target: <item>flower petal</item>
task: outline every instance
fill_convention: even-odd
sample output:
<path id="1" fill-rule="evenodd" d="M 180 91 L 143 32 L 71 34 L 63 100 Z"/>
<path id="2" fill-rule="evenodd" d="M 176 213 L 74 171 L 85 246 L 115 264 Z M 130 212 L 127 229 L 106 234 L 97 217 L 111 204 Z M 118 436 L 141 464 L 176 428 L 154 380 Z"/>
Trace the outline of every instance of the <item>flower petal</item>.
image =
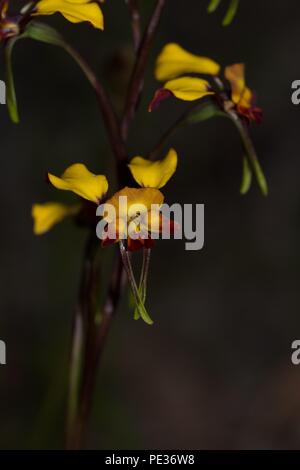
<path id="1" fill-rule="evenodd" d="M 71 191 L 85 199 L 93 202 L 98 203 L 107 192 L 108 188 L 108 183 L 106 177 L 103 175 L 95 175 L 88 170 L 84 164 L 78 163 L 72 165 L 64 171 L 61 177 L 57 177 L 49 173 L 48 174 L 49 179 L 53 186 L 58 189 Z"/>
<path id="2" fill-rule="evenodd" d="M 177 163 L 178 159 L 176 151 L 174 149 L 170 149 L 170 150 L 164 159 L 159 161 L 151 161 L 143 158 L 139 156 L 133 158 L 128 166 L 129 166 L 131 172 L 133 177 L 138 184 L 143 187 L 157 188 L 159 189 L 163 187 L 169 180 L 175 172 L 177 167 Z"/>
<path id="3" fill-rule="evenodd" d="M 86 21 L 90 22 L 94 27 L 103 30 L 104 28 L 104 21 L 102 12 L 98 4 L 89 0 L 40 0 L 37 5 L 37 10 L 36 15 L 51 15 L 59 11 L 65 18 L 71 22 L 76 23 Z"/>
<path id="4" fill-rule="evenodd" d="M 211 91 L 209 83 L 207 81 L 200 78 L 192 77 L 181 77 L 176 79 L 169 81 L 165 83 L 164 88 L 173 94 L 177 98 L 186 101 L 192 101 L 197 100 L 209 95 L 213 95 L 215 92 Z"/>
<path id="5" fill-rule="evenodd" d="M 231 97 L 233 102 L 243 107 L 248 108 L 252 106 L 253 94 L 250 89 L 246 86 L 245 79 L 245 68 L 244 64 L 240 63 L 239 64 L 235 64 L 226 67 L 224 72 L 226 79 L 230 82 L 232 93 Z"/>
<path id="6" fill-rule="evenodd" d="M 152 205 L 156 205 L 161 206 L 164 201 L 164 197 L 162 193 L 157 189 L 153 188 L 132 188 L 126 187 L 116 193 L 108 200 L 106 202 L 104 207 L 107 205 L 112 205 L 115 209 L 117 213 L 117 217 L 123 218 L 127 218 L 128 216 L 132 216 L 132 212 L 136 207 L 140 206 L 144 206 L 144 211 L 149 211 Z M 123 202 L 122 197 L 126 197 L 126 205 L 123 206 Z M 110 218 L 105 217 L 106 220 L 110 221 Z"/>
<path id="7" fill-rule="evenodd" d="M 34 225 L 33 230 L 35 235 L 41 235 L 45 233 L 51 229 L 55 225 L 61 221 L 65 218 L 69 216 L 76 215 L 80 209 L 80 205 L 76 205 L 68 206 L 63 204 L 48 202 L 50 203 L 38 204 L 34 204 L 32 207 L 32 216 L 34 221 Z"/>
<path id="8" fill-rule="evenodd" d="M 185 50 L 179 45 L 175 43 L 168 43 L 163 49 L 157 59 L 155 73 L 156 79 L 163 82 L 187 73 L 196 73 L 212 75 L 219 75 L 220 67 L 216 62 L 206 57 L 195 55 Z"/>

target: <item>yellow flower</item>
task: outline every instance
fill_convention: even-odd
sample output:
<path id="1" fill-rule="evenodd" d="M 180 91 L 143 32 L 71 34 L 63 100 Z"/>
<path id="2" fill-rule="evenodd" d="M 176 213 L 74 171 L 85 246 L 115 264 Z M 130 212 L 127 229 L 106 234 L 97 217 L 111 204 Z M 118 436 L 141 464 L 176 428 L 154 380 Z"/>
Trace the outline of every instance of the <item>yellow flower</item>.
<path id="1" fill-rule="evenodd" d="M 80 163 L 76 163 L 67 168 L 60 178 L 48 173 L 49 179 L 53 186 L 58 189 L 70 191 L 87 200 L 97 203 L 101 200 L 108 190 L 108 183 L 106 177 L 103 175 L 95 175 L 88 170 L 84 164 Z"/>
<path id="2" fill-rule="evenodd" d="M 45 233 L 51 229 L 55 225 L 60 222 L 67 217 L 76 215 L 80 209 L 80 205 L 76 205 L 68 206 L 63 204 L 57 203 L 48 202 L 43 204 L 34 204 L 32 208 L 32 215 L 34 222 L 34 226 L 33 230 L 35 235 L 41 235 Z"/>
<path id="3" fill-rule="evenodd" d="M 137 206 L 145 207 L 145 210 L 149 211 L 152 204 L 162 205 L 164 200 L 164 196 L 158 189 L 152 188 L 132 188 L 126 187 L 114 194 L 111 198 L 107 200 L 106 204 L 109 204 L 115 207 L 116 211 L 120 217 L 126 217 L 131 218 L 134 214 L 134 207 Z M 126 211 L 124 212 L 120 204 L 120 197 L 124 196 L 127 198 Z"/>
<path id="4" fill-rule="evenodd" d="M 162 88 L 158 89 L 155 93 L 149 107 L 150 112 L 158 107 L 162 101 L 170 97 L 174 97 L 184 101 L 196 101 L 206 96 L 218 94 L 218 105 L 227 112 L 233 109 L 240 115 L 251 121 L 261 122 L 262 116 L 262 110 L 255 106 L 255 101 L 253 92 L 246 86 L 245 79 L 245 69 L 244 64 L 236 64 L 226 67 L 224 73 L 225 79 L 230 83 L 230 89 L 226 99 L 226 87 L 223 79 L 220 74 L 220 66 L 211 59 L 192 54 L 175 43 L 170 43 L 165 46 L 157 59 L 155 71 L 155 75 L 158 81 L 165 82 Z M 202 78 L 185 75 L 190 73 L 204 75 L 211 77 L 218 77 L 213 90 L 208 81 Z M 218 89 L 217 83 L 221 83 L 222 90 Z"/>
<path id="5" fill-rule="evenodd" d="M 158 189 L 166 184 L 176 170 L 178 157 L 175 149 L 171 149 L 162 161 L 153 162 L 140 157 L 134 157 L 130 162 L 129 167 L 135 180 L 144 188 L 130 188 L 126 187 L 112 196 L 106 203 L 113 206 L 117 212 L 119 218 L 115 221 L 117 237 L 112 242 L 118 241 L 125 228 L 140 215 L 141 211 L 150 212 L 153 204 L 159 207 L 163 204 L 164 196 Z M 90 172 L 84 164 L 76 163 L 67 168 L 60 178 L 48 172 L 48 178 L 52 185 L 58 189 L 70 191 L 88 201 L 99 204 L 108 191 L 108 183 L 105 175 L 96 175 Z M 47 203 L 45 204 L 35 204 L 32 209 L 32 214 L 34 221 L 34 233 L 38 235 L 46 232 L 65 217 L 81 213 L 82 205 L 71 206 L 55 203 Z M 140 242 L 133 240 L 129 241 L 130 249 L 143 246 L 149 246 L 153 244 L 151 238 Z M 126 204 L 124 209 L 120 198 L 126 196 Z M 108 223 L 112 222 L 108 216 L 104 215 L 104 220 Z M 159 231 L 160 218 L 157 226 Z"/>
<path id="6" fill-rule="evenodd" d="M 174 149 L 170 149 L 170 150 L 164 159 L 159 161 L 151 161 L 143 158 L 139 156 L 134 157 L 131 161 L 129 165 L 130 170 L 135 180 L 140 186 L 145 187 L 156 188 L 160 189 L 166 184 L 175 172 L 177 167 L 177 163 L 178 159 L 176 151 Z"/>
<path id="7" fill-rule="evenodd" d="M 164 196 L 158 189 L 152 188 L 132 188 L 126 187 L 116 193 L 104 204 L 104 218 L 110 225 L 110 230 L 113 230 L 114 237 L 110 237 L 110 233 L 108 232 L 102 243 L 105 246 L 115 243 L 124 238 L 127 233 L 129 225 L 136 234 L 135 238 L 127 236 L 127 247 L 129 251 L 134 251 L 143 248 L 151 248 L 153 245 L 153 241 L 149 236 L 145 236 L 145 233 L 149 232 L 153 229 L 152 225 L 156 225 L 158 232 L 160 227 L 160 220 L 157 213 L 153 210 L 153 205 L 158 208 L 164 203 Z M 114 208 L 117 218 L 110 219 L 110 207 Z M 123 198 L 126 198 L 126 204 L 123 203 Z M 107 204 L 107 212 L 105 207 Z M 140 232 L 143 235 L 139 236 Z"/>
<path id="8" fill-rule="evenodd" d="M 184 49 L 179 45 L 175 43 L 168 43 L 163 49 L 158 58 L 156 63 L 155 74 L 157 80 L 163 82 L 167 81 L 187 73 L 195 73 L 213 75 L 218 75 L 221 67 L 215 62 L 208 58 L 192 54 Z"/>
<path id="9" fill-rule="evenodd" d="M 231 88 L 231 99 L 235 106 L 236 106 L 236 110 L 239 114 L 243 115 L 249 119 L 258 122 L 260 122 L 262 118 L 262 111 L 260 108 L 256 107 L 254 101 L 255 101 L 253 92 L 247 87 L 245 80 L 245 68 L 244 64 L 240 63 L 239 64 L 235 64 L 226 67 L 224 72 L 225 78 L 229 81 Z"/>
<path id="10" fill-rule="evenodd" d="M 110 225 L 113 235 L 108 231 L 103 239 L 103 246 L 105 246 L 125 238 L 127 239 L 127 247 L 129 251 L 133 251 L 143 248 L 151 248 L 155 242 L 150 238 L 150 233 L 161 233 L 165 227 L 169 227 L 169 231 L 173 233 L 175 226 L 173 222 L 162 217 L 162 215 L 159 210 L 164 201 L 164 197 L 160 190 L 169 180 L 176 171 L 178 158 L 175 150 L 171 148 L 164 159 L 159 161 L 151 161 L 138 156 L 133 158 L 128 166 L 135 180 L 143 188 L 132 188 L 126 187 L 116 193 L 113 197 L 108 200 L 104 206 L 104 220 Z M 132 228 L 135 235 L 134 239 L 128 232 L 128 227 Z M 114 213 L 110 216 L 110 208 L 114 207 Z"/>
<path id="11" fill-rule="evenodd" d="M 95 175 L 88 170 L 84 164 L 79 163 L 69 166 L 60 178 L 48 173 L 49 179 L 53 186 L 62 190 L 68 190 L 83 198 L 88 201 L 98 204 L 108 190 L 108 183 L 105 175 Z M 63 204 L 50 202 L 43 204 L 35 204 L 32 208 L 32 214 L 34 221 L 34 232 L 37 236 L 50 230 L 56 224 L 68 216 L 73 216 L 78 214 L 82 208 L 82 204 L 68 206 Z"/>
<path id="12" fill-rule="evenodd" d="M 37 8 L 35 15 L 51 15 L 58 12 L 62 14 L 67 20 L 73 23 L 77 23 L 87 21 L 91 23 L 96 28 L 103 30 L 104 28 L 104 21 L 101 9 L 98 3 L 92 0 L 40 0 L 37 4 L 36 8 Z"/>
<path id="13" fill-rule="evenodd" d="M 162 101 L 172 96 L 185 101 L 193 101 L 198 100 L 206 96 L 215 94 L 208 81 L 202 78 L 185 75 L 192 73 L 215 76 L 219 74 L 220 66 L 215 62 L 209 58 L 195 55 L 187 51 L 177 44 L 171 43 L 165 46 L 159 56 L 156 63 L 155 74 L 158 81 L 165 82 L 162 88 L 157 90 L 149 106 L 149 112 L 157 108 Z"/>

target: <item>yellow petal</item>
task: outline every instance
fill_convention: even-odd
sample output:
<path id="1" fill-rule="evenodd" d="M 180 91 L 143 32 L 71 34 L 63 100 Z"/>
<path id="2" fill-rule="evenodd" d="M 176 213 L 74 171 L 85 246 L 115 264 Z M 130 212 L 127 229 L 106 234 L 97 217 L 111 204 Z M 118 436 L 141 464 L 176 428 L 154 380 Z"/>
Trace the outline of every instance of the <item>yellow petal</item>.
<path id="1" fill-rule="evenodd" d="M 69 216 L 76 215 L 80 209 L 80 205 L 76 205 L 68 206 L 63 204 L 57 203 L 50 203 L 38 204 L 34 204 L 32 208 L 32 216 L 34 221 L 34 225 L 33 229 L 35 235 L 40 235 L 45 233 L 50 230 L 53 226 L 61 221 L 65 218 Z"/>
<path id="2" fill-rule="evenodd" d="M 156 205 L 161 206 L 164 201 L 164 197 L 162 193 L 157 189 L 153 188 L 132 188 L 126 187 L 114 194 L 105 204 L 110 205 L 114 207 L 117 213 L 117 217 L 122 218 L 127 218 L 128 216 L 132 216 L 132 209 L 136 206 L 144 206 L 144 210 L 147 211 L 151 210 L 151 205 Z M 122 197 L 126 197 L 126 205 L 123 205 Z M 105 219 L 109 221 L 109 218 L 105 217 Z"/>
<path id="3" fill-rule="evenodd" d="M 230 83 L 232 92 L 231 97 L 233 102 L 238 105 L 243 107 L 248 108 L 252 106 L 253 95 L 250 89 L 246 86 L 245 79 L 245 68 L 244 64 L 236 64 L 226 67 L 224 73 L 226 78 Z"/>
<path id="4" fill-rule="evenodd" d="M 106 193 L 108 189 L 108 183 L 106 177 L 103 175 L 95 175 L 88 170 L 84 164 L 78 163 L 72 165 L 64 171 L 61 177 L 57 177 L 49 173 L 48 176 L 52 185 L 58 189 L 71 191 L 85 199 L 93 202 L 98 203 Z"/>
<path id="5" fill-rule="evenodd" d="M 156 63 L 155 74 L 157 81 L 166 81 L 187 73 L 196 73 L 212 75 L 218 75 L 221 67 L 215 62 L 208 58 L 195 55 L 185 50 L 179 45 L 175 43 L 168 43 L 163 49 L 158 58 Z"/>
<path id="6" fill-rule="evenodd" d="M 139 156 L 134 157 L 131 161 L 129 165 L 130 170 L 135 180 L 139 185 L 143 187 L 158 188 L 162 188 L 169 180 L 176 171 L 178 158 L 175 150 L 171 149 L 163 160 L 157 161 L 151 161 L 143 158 Z"/>
<path id="7" fill-rule="evenodd" d="M 102 12 L 100 8 L 99 4 L 89 0 L 40 0 L 37 5 L 37 10 L 36 15 L 51 15 L 58 12 L 62 14 L 65 18 L 71 22 L 76 23 L 87 21 L 91 23 L 94 27 L 103 30 L 104 28 L 104 21 Z"/>
<path id="8" fill-rule="evenodd" d="M 193 77 L 183 77 L 165 82 L 164 89 L 169 91 L 177 98 L 186 101 L 192 101 L 197 100 L 205 96 L 215 94 L 210 89 L 209 83 L 205 80 L 199 78 Z"/>

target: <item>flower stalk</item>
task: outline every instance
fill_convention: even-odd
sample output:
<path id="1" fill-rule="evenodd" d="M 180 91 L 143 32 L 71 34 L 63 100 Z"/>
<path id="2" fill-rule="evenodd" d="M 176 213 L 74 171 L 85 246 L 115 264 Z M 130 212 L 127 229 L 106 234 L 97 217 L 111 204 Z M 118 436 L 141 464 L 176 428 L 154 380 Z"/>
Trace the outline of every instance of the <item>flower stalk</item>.
<path id="1" fill-rule="evenodd" d="M 133 38 L 134 46 L 136 52 L 137 54 L 140 45 L 141 39 L 141 32 L 140 15 L 138 3 L 138 0 L 127 0 L 128 7 L 131 21 L 131 25 Z"/>
<path id="2" fill-rule="evenodd" d="M 121 127 L 121 134 L 124 140 L 126 141 L 128 137 L 129 129 L 131 123 L 134 117 L 143 88 L 144 82 L 144 76 L 149 55 L 160 21 L 166 2 L 165 0 L 157 0 L 156 5 L 145 32 L 142 40 L 140 46 L 128 89 L 124 114 Z"/>
<path id="3" fill-rule="evenodd" d="M 74 330 L 73 335 L 73 356 L 74 360 L 71 366 L 70 398 L 71 402 L 68 421 L 67 449 L 79 449 L 83 447 L 96 379 L 97 369 L 118 304 L 121 295 L 125 270 L 133 292 L 139 313 L 148 324 L 153 323 L 144 306 L 144 302 L 146 295 L 147 272 L 149 267 L 150 251 L 146 251 L 141 281 L 142 293 L 141 296 L 136 283 L 129 255 L 122 241 L 120 247 L 120 252 L 107 294 L 102 312 L 100 326 L 96 320 L 98 316 L 95 307 L 92 313 L 88 339 L 85 331 L 85 348 L 78 345 L 78 338 L 83 341 L 82 336 Z M 143 88 L 144 76 L 148 57 L 165 4 L 165 0 L 158 0 L 142 41 L 139 38 L 137 15 L 137 2 L 130 2 L 131 13 L 135 16 L 133 25 L 135 46 L 137 50 L 137 59 L 128 88 L 125 110 L 122 122 L 119 122 L 112 106 L 101 84 L 92 70 L 83 58 L 69 45 L 64 42 L 63 46 L 78 64 L 95 90 L 110 140 L 110 144 L 117 162 L 119 184 L 123 185 L 126 181 L 128 160 L 126 146 L 129 128 L 134 117 L 138 101 Z M 89 284 L 93 281 L 83 267 L 83 281 Z M 84 356 L 81 363 L 79 358 L 79 350 Z M 79 313 L 75 310 L 75 320 Z M 78 378 L 80 378 L 80 386 L 78 389 Z M 82 325 L 77 319 L 76 325 Z M 86 252 L 86 259 L 90 258 Z M 80 316 L 84 315 L 81 309 Z M 139 40 L 140 45 L 137 49 Z"/>

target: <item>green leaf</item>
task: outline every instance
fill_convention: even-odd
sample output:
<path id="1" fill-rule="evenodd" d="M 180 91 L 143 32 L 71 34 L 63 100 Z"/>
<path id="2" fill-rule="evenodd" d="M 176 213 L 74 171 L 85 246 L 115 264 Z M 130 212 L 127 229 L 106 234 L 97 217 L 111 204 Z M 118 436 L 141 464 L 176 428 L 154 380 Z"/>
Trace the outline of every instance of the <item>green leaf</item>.
<path id="1" fill-rule="evenodd" d="M 12 65 L 12 60 L 11 62 L 13 48 L 15 44 L 19 37 L 15 37 L 8 40 L 5 46 L 4 52 L 6 84 L 6 98 L 7 106 L 10 117 L 13 123 L 19 123 L 19 118 L 17 102 L 15 88 L 13 72 Z"/>
<path id="2" fill-rule="evenodd" d="M 239 0 L 231 0 L 226 14 L 223 20 L 223 26 L 227 26 L 230 25 L 234 18 L 237 12 L 239 4 Z"/>
<path id="3" fill-rule="evenodd" d="M 249 190 L 251 186 L 252 180 L 252 172 L 248 162 L 248 160 L 245 156 L 243 159 L 243 167 L 242 180 L 240 189 L 240 193 L 243 195 L 245 195 Z"/>
<path id="4" fill-rule="evenodd" d="M 210 2 L 208 6 L 208 10 L 207 8 L 208 13 L 212 13 L 216 11 L 220 4 L 222 0 L 210 0 Z"/>
<path id="5" fill-rule="evenodd" d="M 227 115 L 219 109 L 219 107 L 213 103 L 206 103 L 205 105 L 201 105 L 201 107 L 191 112 L 188 116 L 186 122 L 190 124 L 194 124 L 208 120 L 215 117 L 227 117 Z"/>

